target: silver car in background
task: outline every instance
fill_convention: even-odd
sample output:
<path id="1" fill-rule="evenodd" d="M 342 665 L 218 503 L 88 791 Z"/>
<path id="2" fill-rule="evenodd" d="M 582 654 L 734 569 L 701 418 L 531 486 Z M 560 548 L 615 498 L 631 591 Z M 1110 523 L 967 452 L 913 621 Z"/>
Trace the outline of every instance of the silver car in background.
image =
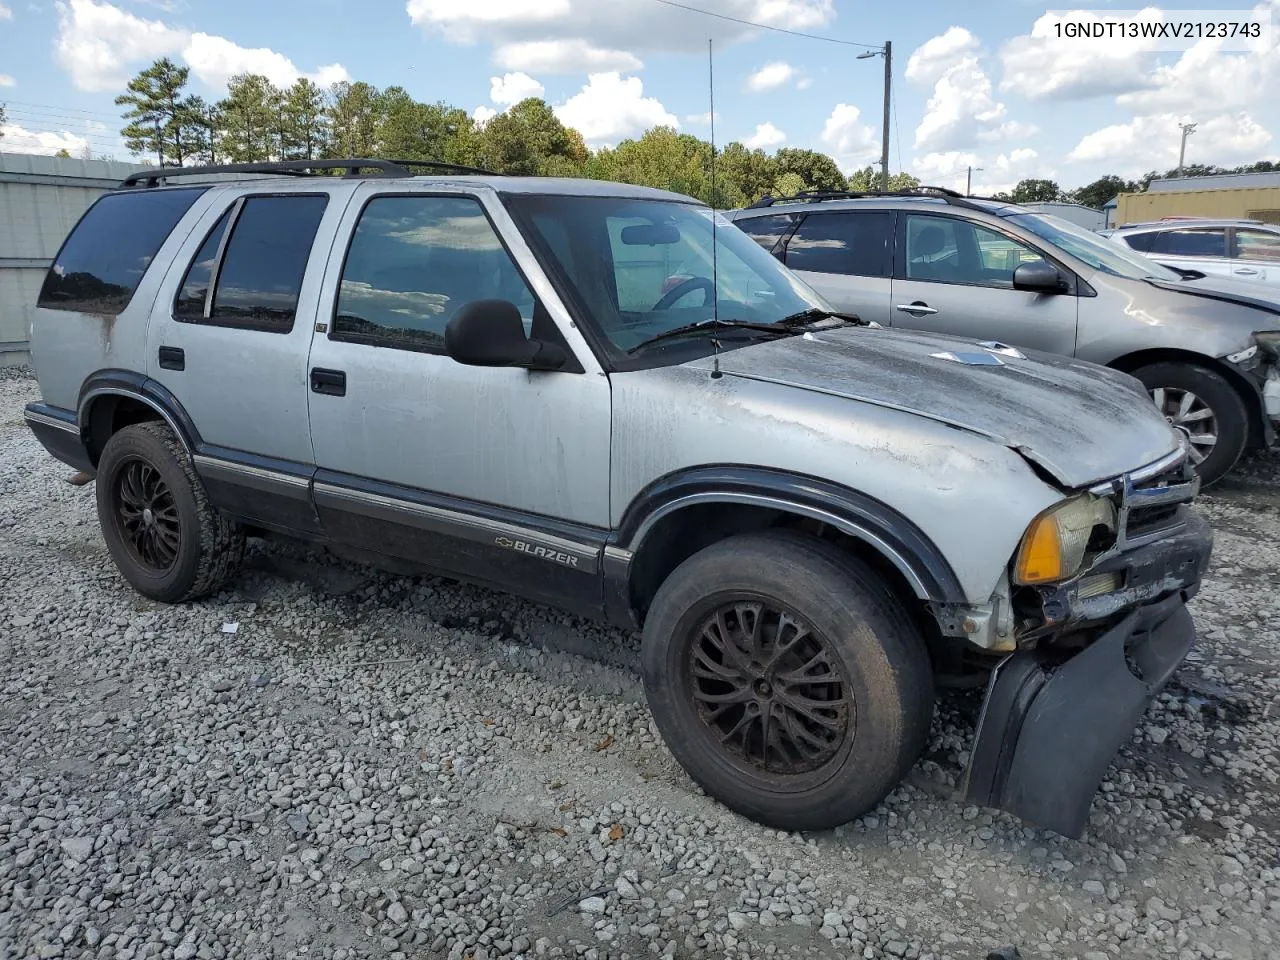
<path id="1" fill-rule="evenodd" d="M 1257 220 L 1220 220 L 1196 218 L 1170 218 L 1153 222 L 1131 224 L 1099 233 L 1179 272 L 1192 271 L 1212 276 L 1280 285 L 1280 226 Z"/>
<path id="2" fill-rule="evenodd" d="M 768 199 L 727 216 L 840 309 L 880 324 L 1000 342 L 1027 349 L 1071 356 L 1129 373 L 1141 380 L 1169 422 L 1187 436 L 1202 481 L 1208 485 L 1224 476 L 1247 448 L 1273 445 L 1280 412 L 1280 300 L 1261 285 L 1208 277 L 1191 278 L 1062 219 L 1029 212 L 1020 205 L 964 198 L 947 190 L 929 189 L 890 195 L 821 194 L 776 201 Z"/>

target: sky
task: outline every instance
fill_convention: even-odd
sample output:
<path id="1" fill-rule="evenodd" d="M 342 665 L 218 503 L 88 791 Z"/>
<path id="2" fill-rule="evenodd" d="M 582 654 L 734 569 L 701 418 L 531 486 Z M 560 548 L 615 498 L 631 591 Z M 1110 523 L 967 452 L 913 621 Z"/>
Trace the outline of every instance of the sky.
<path id="1" fill-rule="evenodd" d="M 785 146 L 819 149 L 833 156 L 846 172 L 879 161 L 883 110 L 883 59 L 857 55 L 893 42 L 890 171 L 907 170 L 926 183 L 963 188 L 971 167 L 974 193 L 1008 190 L 1023 177 L 1049 177 L 1068 190 L 1111 172 L 1128 178 L 1177 164 L 1182 121 L 1198 124 L 1187 140 L 1186 162 L 1231 166 L 1280 155 L 1280 0 L 1235 8 L 1209 2 L 1142 8 L 1145 20 L 1190 18 L 1192 9 L 1225 19 L 1253 18 L 1265 25 L 1259 39 L 1164 41 L 1058 37 L 1062 24 L 1134 15 L 1139 5 L 1095 0 L 1090 13 L 1023 0 L 995 0 L 979 5 L 946 0 L 857 3 L 846 0 L 681 0 L 682 6 L 658 0 L 311 0 L 0 0 L 0 99 L 9 113 L 0 150 L 52 153 L 61 147 L 130 159 L 117 133 L 122 124 L 113 101 L 131 75 L 163 55 L 191 67 L 192 91 L 217 100 L 232 74 L 257 71 L 284 86 L 303 74 L 325 85 L 344 78 L 404 87 L 420 101 L 448 101 L 484 120 L 528 95 L 541 96 L 593 146 L 612 145 L 660 123 L 709 138 L 708 44 L 713 45 L 716 143 L 736 140 L 770 152 Z"/>

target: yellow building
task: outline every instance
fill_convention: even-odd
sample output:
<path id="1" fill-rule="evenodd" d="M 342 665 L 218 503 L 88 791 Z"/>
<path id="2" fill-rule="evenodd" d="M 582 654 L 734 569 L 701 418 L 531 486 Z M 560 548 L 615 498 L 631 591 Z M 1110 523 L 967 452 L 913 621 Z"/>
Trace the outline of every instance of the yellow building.
<path id="1" fill-rule="evenodd" d="M 1280 171 L 1153 180 L 1145 193 L 1120 194 L 1116 199 L 1116 209 L 1109 225 L 1120 226 L 1131 223 L 1153 221 L 1168 217 L 1202 217 L 1218 219 L 1253 219 L 1280 224 Z"/>

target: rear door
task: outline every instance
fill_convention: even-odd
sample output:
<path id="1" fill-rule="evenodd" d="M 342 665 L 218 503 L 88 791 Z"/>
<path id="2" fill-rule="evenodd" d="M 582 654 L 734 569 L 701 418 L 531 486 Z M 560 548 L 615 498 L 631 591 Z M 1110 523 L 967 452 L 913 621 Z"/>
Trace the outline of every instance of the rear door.
<path id="1" fill-rule="evenodd" d="M 1039 252 L 1018 239 L 986 225 L 944 214 L 904 212 L 896 246 L 890 317 L 893 325 L 982 340 L 995 340 L 1012 345 L 1068 355 L 1075 351 L 1078 298 L 1070 293 L 1040 293 L 1013 289 L 1013 273 L 1018 265 L 1047 259 Z"/>
<path id="2" fill-rule="evenodd" d="M 782 261 L 838 309 L 886 325 L 890 324 L 891 274 L 894 216 L 890 210 L 864 211 L 842 210 L 807 214 L 783 244 Z"/>
<path id="3" fill-rule="evenodd" d="M 1226 227 L 1186 227 L 1163 230 L 1155 234 L 1146 253 L 1159 262 L 1178 269 L 1199 271 L 1208 275 L 1232 276 L 1232 265 L 1228 257 L 1228 242 Z"/>
<path id="4" fill-rule="evenodd" d="M 315 465 L 309 432 L 307 358 L 329 243 L 348 193 L 340 189 L 335 197 L 324 191 L 230 193 L 211 207 L 184 243 L 169 269 L 157 298 L 148 335 L 148 375 L 170 391 L 193 421 L 201 442 L 197 465 L 215 503 L 240 516 L 259 519 L 278 527 L 310 529 L 315 526 L 306 488 Z"/>

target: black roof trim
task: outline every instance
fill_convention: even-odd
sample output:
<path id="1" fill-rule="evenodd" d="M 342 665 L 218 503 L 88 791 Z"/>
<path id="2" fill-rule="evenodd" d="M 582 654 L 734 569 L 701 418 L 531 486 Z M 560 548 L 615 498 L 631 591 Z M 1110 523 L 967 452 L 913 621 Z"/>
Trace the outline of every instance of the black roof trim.
<path id="1" fill-rule="evenodd" d="M 806 203 L 845 199 L 872 199 L 889 198 L 942 199 L 948 204 L 975 209 L 983 209 L 978 205 L 956 191 L 936 186 L 920 186 L 915 188 L 892 191 L 817 191 L 801 193 L 791 197 L 775 198 L 767 194 L 747 208 L 754 209 L 771 207 L 777 204 L 799 202 Z"/>
<path id="2" fill-rule="evenodd" d="M 180 178 L 218 174 L 259 174 L 293 176 L 316 176 L 318 171 L 345 170 L 345 177 L 362 177 L 361 171 L 373 171 L 372 176 L 403 178 L 414 176 L 410 168 L 418 167 L 435 170 L 494 176 L 500 175 L 485 169 L 443 162 L 419 160 L 391 160 L 372 158 L 343 158 L 338 159 L 269 161 L 184 167 L 166 166 L 131 174 L 119 184 L 119 188 L 145 187 L 149 188 L 159 186 L 161 182 Z"/>

